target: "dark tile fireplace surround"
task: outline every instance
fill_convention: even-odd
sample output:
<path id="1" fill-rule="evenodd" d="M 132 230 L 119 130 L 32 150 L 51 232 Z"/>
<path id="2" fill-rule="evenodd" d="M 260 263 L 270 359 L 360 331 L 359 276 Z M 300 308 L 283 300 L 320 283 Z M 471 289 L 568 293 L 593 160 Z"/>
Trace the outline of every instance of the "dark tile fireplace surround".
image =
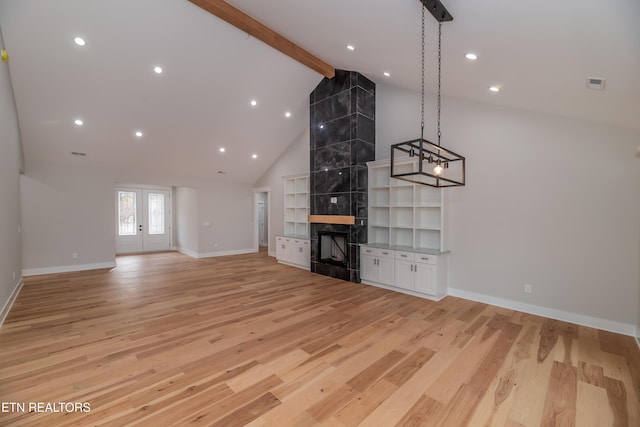
<path id="1" fill-rule="evenodd" d="M 310 215 L 335 215 L 355 217 L 355 225 L 310 223 L 311 255 L 311 271 L 316 273 L 354 282 L 360 282 L 360 264 L 358 244 L 367 242 L 367 162 L 375 159 L 375 84 L 357 72 L 337 70 L 334 79 L 325 78 L 310 95 Z M 344 237 L 344 249 L 332 248 L 332 252 L 327 252 L 327 245 L 333 244 L 338 236 Z"/>

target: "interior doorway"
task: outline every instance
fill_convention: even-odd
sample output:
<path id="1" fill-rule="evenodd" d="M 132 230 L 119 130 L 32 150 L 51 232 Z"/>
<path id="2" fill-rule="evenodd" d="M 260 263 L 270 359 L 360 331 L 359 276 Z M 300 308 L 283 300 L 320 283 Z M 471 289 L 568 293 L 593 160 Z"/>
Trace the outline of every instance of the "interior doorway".
<path id="1" fill-rule="evenodd" d="M 121 254 L 145 252 L 165 251 L 171 249 L 171 211 L 170 207 L 171 193 L 169 189 L 152 188 L 118 187 L 115 192 L 116 198 L 116 216 L 115 220 L 116 226 L 116 253 Z"/>
<path id="2" fill-rule="evenodd" d="M 269 188 L 261 188 L 259 189 L 254 189 L 255 234 L 255 248 L 258 250 L 264 250 L 269 251 L 270 234 L 269 219 L 269 211 L 270 213 L 269 204 Z"/>

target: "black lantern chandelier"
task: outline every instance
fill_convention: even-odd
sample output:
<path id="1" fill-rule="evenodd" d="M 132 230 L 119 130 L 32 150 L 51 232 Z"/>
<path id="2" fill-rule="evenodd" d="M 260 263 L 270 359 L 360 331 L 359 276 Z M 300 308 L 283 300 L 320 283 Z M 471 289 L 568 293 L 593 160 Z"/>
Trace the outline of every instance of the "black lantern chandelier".
<path id="1" fill-rule="evenodd" d="M 422 4 L 422 52 L 421 75 L 421 138 L 391 145 L 391 177 L 434 187 L 465 186 L 465 158 L 454 152 L 444 148 L 440 145 L 441 139 L 440 119 L 441 113 L 441 57 L 442 23 L 448 21 L 452 22 L 453 18 L 439 0 L 420 0 Z M 425 9 L 429 11 L 439 23 L 438 32 L 438 82 L 437 105 L 437 144 L 424 139 L 425 58 Z"/>

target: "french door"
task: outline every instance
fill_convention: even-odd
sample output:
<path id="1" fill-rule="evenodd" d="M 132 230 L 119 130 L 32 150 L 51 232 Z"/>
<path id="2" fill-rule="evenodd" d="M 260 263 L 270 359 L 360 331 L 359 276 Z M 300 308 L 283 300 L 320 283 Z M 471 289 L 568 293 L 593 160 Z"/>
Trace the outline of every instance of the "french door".
<path id="1" fill-rule="evenodd" d="M 131 188 L 116 188 L 116 253 L 120 254 L 169 250 L 171 246 L 171 237 L 170 194 L 168 190 Z"/>

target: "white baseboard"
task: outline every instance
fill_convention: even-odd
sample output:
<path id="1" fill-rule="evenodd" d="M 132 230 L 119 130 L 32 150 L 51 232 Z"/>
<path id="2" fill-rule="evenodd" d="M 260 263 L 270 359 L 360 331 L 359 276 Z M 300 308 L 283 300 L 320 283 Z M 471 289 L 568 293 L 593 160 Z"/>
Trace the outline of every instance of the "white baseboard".
<path id="1" fill-rule="evenodd" d="M 634 336 L 635 329 L 634 325 L 624 323 L 560 310 L 545 307 L 521 302 L 458 289 L 453 288 L 449 288 L 448 293 L 449 295 L 514 310 L 567 322 L 630 336 Z"/>
<path id="2" fill-rule="evenodd" d="M 229 251 L 210 252 L 206 253 L 200 253 L 198 254 L 198 258 L 205 258 L 225 256 L 234 255 L 238 255 L 245 254 L 254 253 L 258 252 L 255 249 L 251 248 L 249 249 L 245 249 Z"/>
<path id="3" fill-rule="evenodd" d="M 176 250 L 186 255 L 199 259 L 205 258 L 226 256 L 233 255 L 239 255 L 243 254 L 256 253 L 256 249 L 245 249 L 229 251 L 221 251 L 215 252 L 199 253 L 183 248 L 178 247 Z"/>
<path id="4" fill-rule="evenodd" d="M 73 265 L 64 266 L 27 269 L 22 269 L 22 276 L 28 276 L 48 274 L 81 271 L 98 269 L 111 268 L 117 267 L 115 261 L 110 262 L 98 263 L 89 264 Z"/>
<path id="5" fill-rule="evenodd" d="M 0 328 L 4 322 L 18 295 L 23 285 L 23 279 L 21 278 L 16 285 L 9 298 L 5 304 L 0 312 Z"/>
<path id="6" fill-rule="evenodd" d="M 198 258 L 198 253 L 184 248 L 178 247 L 176 247 L 175 250 L 179 252 L 194 258 Z"/>

